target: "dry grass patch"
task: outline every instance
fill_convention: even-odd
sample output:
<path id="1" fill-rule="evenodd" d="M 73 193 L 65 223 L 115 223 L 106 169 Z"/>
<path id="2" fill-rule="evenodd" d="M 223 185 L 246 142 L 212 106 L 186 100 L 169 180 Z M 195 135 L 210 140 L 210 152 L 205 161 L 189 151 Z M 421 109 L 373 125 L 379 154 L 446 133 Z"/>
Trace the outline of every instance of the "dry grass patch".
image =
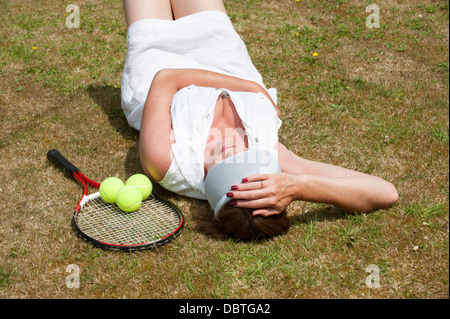
<path id="1" fill-rule="evenodd" d="M 156 186 L 155 191 L 178 204 L 187 218 L 186 228 L 178 239 L 158 250 L 128 254 L 106 252 L 92 247 L 79 239 L 71 229 L 70 217 L 82 190 L 76 183 L 65 177 L 46 160 L 45 155 L 50 148 L 57 148 L 93 179 L 100 180 L 109 176 L 126 177 L 142 171 L 138 158 L 138 133 L 129 127 L 120 108 L 120 81 L 126 50 L 126 30 L 120 2 L 79 0 L 81 29 L 65 29 L 65 2 L 47 1 L 10 1 L 0 2 L 2 30 L 0 36 L 0 238 L 0 296 L 4 298 L 405 298 L 448 298 L 449 123 L 448 102 L 448 1 L 380 2 L 381 29 L 366 29 L 365 3 L 354 0 L 326 1 L 287 1 L 267 0 L 225 1 L 232 22 L 246 43 L 253 60 L 269 87 L 276 87 L 283 121 L 280 140 L 299 155 L 378 175 L 391 181 L 399 188 L 400 200 L 393 208 L 362 215 L 348 214 L 329 206 L 297 202 L 287 209 L 293 226 L 287 235 L 256 243 L 245 243 L 211 238 L 197 228 L 194 212 L 205 202 L 177 196 Z M 72 263 L 80 267 L 80 289 L 69 289 L 66 285 L 66 267 Z M 380 289 L 368 289 L 366 267 L 372 264 L 380 269 Z"/>

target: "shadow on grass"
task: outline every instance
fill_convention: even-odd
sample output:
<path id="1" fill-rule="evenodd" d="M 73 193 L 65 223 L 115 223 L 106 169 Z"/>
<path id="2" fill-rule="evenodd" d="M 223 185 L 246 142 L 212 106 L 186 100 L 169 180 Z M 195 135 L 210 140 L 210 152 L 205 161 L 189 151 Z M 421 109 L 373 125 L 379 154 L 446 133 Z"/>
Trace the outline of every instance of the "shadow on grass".
<path id="1" fill-rule="evenodd" d="M 262 244 L 273 239 L 274 238 L 262 238 L 254 240 L 245 241 L 245 240 L 234 239 L 228 236 L 221 231 L 217 221 L 214 219 L 212 209 L 206 201 L 197 201 L 193 206 L 192 217 L 194 229 L 200 233 L 211 239 L 222 241 L 228 241 L 230 240 L 236 242 L 258 244 Z M 316 208 L 304 213 L 295 213 L 295 215 L 288 216 L 291 226 L 297 225 L 315 223 L 326 221 L 332 222 L 343 219 L 344 220 L 355 214 L 353 214 L 332 206 L 326 206 L 322 207 Z M 285 234 L 279 234 L 282 236 Z"/>
<path id="2" fill-rule="evenodd" d="M 121 134 L 124 139 L 129 140 L 136 141 L 138 140 L 139 132 L 133 128 L 129 126 L 126 120 L 125 116 L 121 107 L 121 92 L 120 88 L 116 88 L 112 86 L 108 85 L 104 86 L 97 86 L 89 85 L 85 88 L 90 97 L 94 100 L 97 105 L 101 107 L 104 112 L 108 117 L 108 119 L 112 126 Z"/>
<path id="3" fill-rule="evenodd" d="M 311 210 L 304 213 L 299 213 L 289 217 L 292 224 L 308 224 L 312 222 L 334 221 L 344 219 L 351 215 L 354 215 L 354 213 L 347 212 L 336 207 L 332 206 L 325 206 L 327 207 L 322 207 Z"/>
<path id="4" fill-rule="evenodd" d="M 125 171 L 128 175 L 130 175 L 143 172 L 139 161 L 138 142 L 139 132 L 128 125 L 127 121 L 121 107 L 121 89 L 109 85 L 103 86 L 96 86 L 90 85 L 86 87 L 86 91 L 93 100 L 103 111 L 107 116 L 110 123 L 114 128 L 125 140 L 134 141 L 133 146 L 129 149 L 126 157 L 124 161 Z"/>

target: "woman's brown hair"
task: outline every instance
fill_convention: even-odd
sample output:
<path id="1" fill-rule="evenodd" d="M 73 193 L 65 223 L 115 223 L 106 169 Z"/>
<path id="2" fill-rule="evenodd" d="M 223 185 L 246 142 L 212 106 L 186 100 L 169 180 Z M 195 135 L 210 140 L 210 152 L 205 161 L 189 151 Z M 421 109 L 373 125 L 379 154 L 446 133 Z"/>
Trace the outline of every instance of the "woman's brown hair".
<path id="1" fill-rule="evenodd" d="M 286 233 L 290 227 L 290 223 L 285 210 L 279 214 L 266 217 L 260 216 L 252 216 L 253 210 L 240 208 L 228 205 L 219 212 L 217 220 L 210 210 L 198 210 L 196 218 L 200 230 L 212 236 L 221 238 L 230 237 L 240 240 L 247 241 L 270 238 L 276 236 Z"/>

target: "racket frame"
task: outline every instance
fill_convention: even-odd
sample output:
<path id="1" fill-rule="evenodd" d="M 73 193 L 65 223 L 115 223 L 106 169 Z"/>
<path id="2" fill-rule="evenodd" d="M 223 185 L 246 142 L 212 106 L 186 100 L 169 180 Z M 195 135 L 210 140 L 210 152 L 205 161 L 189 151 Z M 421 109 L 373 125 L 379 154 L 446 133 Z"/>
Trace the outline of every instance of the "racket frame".
<path id="1" fill-rule="evenodd" d="M 81 209 L 90 201 L 100 197 L 100 193 L 98 192 L 88 195 L 88 185 L 99 190 L 100 183 L 93 181 L 80 172 L 81 171 L 59 153 L 59 151 L 53 149 L 47 152 L 47 157 L 52 163 L 61 168 L 72 178 L 80 184 L 84 189 L 83 194 L 74 211 L 71 225 L 80 238 L 96 247 L 107 250 L 116 251 L 135 251 L 152 249 L 170 242 L 180 234 L 184 228 L 184 217 L 177 205 L 170 201 L 154 194 L 149 195 L 154 199 L 172 207 L 176 211 L 180 218 L 180 223 L 175 230 L 164 237 L 154 241 L 146 243 L 127 245 L 113 244 L 100 241 L 91 237 L 83 232 L 81 228 L 78 225 L 77 220 Z"/>

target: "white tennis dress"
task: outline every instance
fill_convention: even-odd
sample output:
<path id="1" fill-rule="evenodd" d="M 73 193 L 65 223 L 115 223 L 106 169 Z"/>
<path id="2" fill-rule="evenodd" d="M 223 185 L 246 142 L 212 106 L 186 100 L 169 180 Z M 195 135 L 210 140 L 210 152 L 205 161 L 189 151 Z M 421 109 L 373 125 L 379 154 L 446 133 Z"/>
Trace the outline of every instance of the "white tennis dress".
<path id="1" fill-rule="evenodd" d="M 223 92 L 231 98 L 244 127 L 248 143 L 248 150 L 262 149 L 268 152 L 278 159 L 277 145 L 278 139 L 278 131 L 281 125 L 281 121 L 277 116 L 274 106 L 268 98 L 262 93 L 234 92 L 224 89 L 201 87 L 192 85 L 177 92 L 173 98 L 171 105 L 171 118 L 175 142 L 171 147 L 173 155 L 170 167 L 160 185 L 167 189 L 180 195 L 202 199 L 206 199 L 204 164 L 204 152 L 213 120 L 214 112 L 217 100 Z"/>
<path id="2" fill-rule="evenodd" d="M 241 38 L 236 32 L 228 16 L 220 11 L 204 11 L 175 20 L 145 19 L 137 21 L 129 26 L 127 33 L 127 51 L 121 86 L 121 104 L 129 125 L 140 131 L 143 108 L 153 79 L 157 72 L 166 68 L 176 69 L 189 68 L 202 69 L 233 76 L 256 82 L 265 88 L 261 76 L 252 63 L 245 45 Z M 270 89 L 269 93 L 274 100 L 275 92 Z"/>
<path id="3" fill-rule="evenodd" d="M 260 74 L 253 65 L 244 42 L 236 32 L 228 16 L 220 11 L 204 11 L 172 21 L 155 19 L 144 19 L 131 24 L 128 29 L 127 40 L 127 52 L 121 87 L 122 107 L 129 125 L 140 131 L 143 108 L 153 79 L 157 72 L 163 69 L 180 69 L 189 68 L 207 70 L 256 82 L 266 89 Z M 249 138 L 249 149 L 259 148 L 268 149 L 276 156 L 277 133 L 281 123 L 271 102 L 262 93 L 232 92 L 225 89 L 190 86 L 181 90 L 174 96 L 171 106 L 171 118 L 176 142 L 172 146 L 173 155 L 172 163 L 165 177 L 160 183 L 165 188 L 178 194 L 206 200 L 204 185 L 204 150 L 211 125 L 216 101 L 221 92 L 227 92 L 232 98 Z M 268 89 L 268 93 L 276 104 L 276 89 Z"/>

